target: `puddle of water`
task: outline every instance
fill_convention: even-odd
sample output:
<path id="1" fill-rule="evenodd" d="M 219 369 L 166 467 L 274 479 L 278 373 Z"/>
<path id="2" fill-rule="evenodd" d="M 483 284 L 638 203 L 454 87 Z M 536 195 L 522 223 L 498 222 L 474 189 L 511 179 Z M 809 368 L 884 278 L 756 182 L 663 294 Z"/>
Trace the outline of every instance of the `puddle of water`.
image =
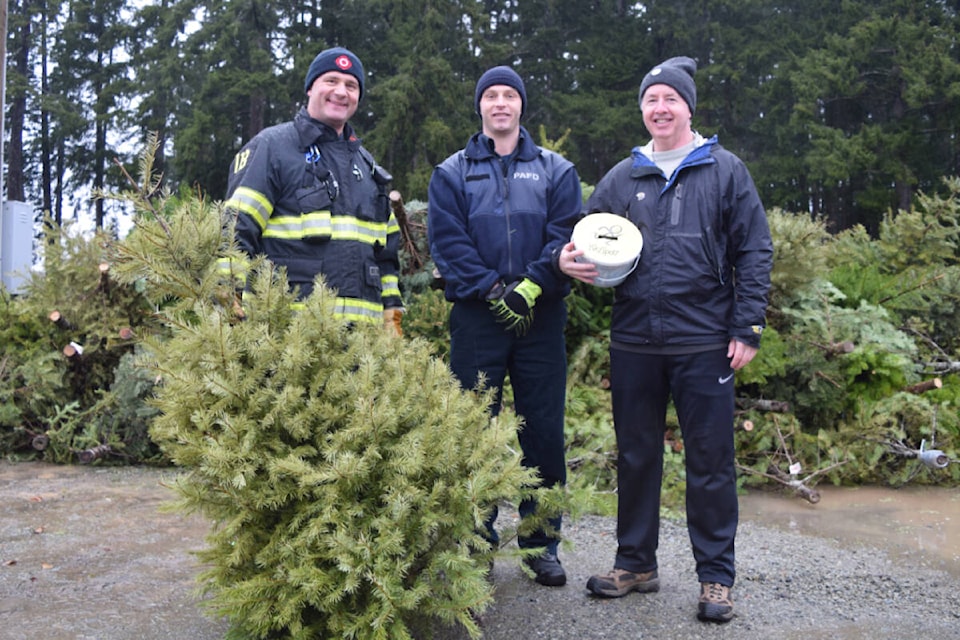
<path id="1" fill-rule="evenodd" d="M 848 487 L 816 486 L 822 498 L 816 505 L 786 493 L 752 490 L 740 497 L 741 519 L 774 526 L 804 534 L 834 539 L 844 545 L 861 545 L 879 548 L 898 558 L 960 576 L 960 489 L 936 487 L 909 487 L 898 489 L 882 487 Z"/>

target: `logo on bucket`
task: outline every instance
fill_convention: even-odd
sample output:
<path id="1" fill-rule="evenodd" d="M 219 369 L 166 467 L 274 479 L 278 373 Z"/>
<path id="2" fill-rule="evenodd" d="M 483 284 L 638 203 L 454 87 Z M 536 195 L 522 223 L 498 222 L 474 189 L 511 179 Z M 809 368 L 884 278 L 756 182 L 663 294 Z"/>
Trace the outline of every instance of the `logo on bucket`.
<path id="1" fill-rule="evenodd" d="M 574 228 L 572 239 L 576 247 L 585 253 L 579 260 L 593 263 L 599 274 L 594 280 L 594 285 L 602 287 L 611 287 L 619 285 L 636 267 L 639 261 L 643 243 L 642 234 L 631 221 L 624 217 L 609 213 L 594 213 L 580 220 Z"/>

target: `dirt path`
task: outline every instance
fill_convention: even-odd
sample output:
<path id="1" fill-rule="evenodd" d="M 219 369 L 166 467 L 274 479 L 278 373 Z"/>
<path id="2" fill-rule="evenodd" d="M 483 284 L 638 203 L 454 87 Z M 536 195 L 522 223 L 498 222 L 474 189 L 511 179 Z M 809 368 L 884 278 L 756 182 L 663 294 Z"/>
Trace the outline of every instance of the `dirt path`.
<path id="1" fill-rule="evenodd" d="M 569 578 L 567 587 L 551 589 L 534 585 L 508 560 L 495 565 L 496 604 L 484 615 L 485 640 L 548 638 L 555 640 L 639 639 L 644 640 L 901 640 L 907 638 L 960 639 L 960 580 L 956 575 L 872 548 L 843 546 L 835 541 L 744 521 L 738 537 L 738 581 L 734 593 L 737 607 L 735 620 L 724 626 L 703 625 L 695 620 L 696 584 L 685 529 L 674 523 L 662 523 L 660 556 L 661 593 L 610 600 L 589 598 L 583 586 L 591 573 L 607 569 L 614 550 L 614 521 L 609 518 L 584 518 L 563 528 L 573 545 L 560 551 Z M 212 640 L 223 638 L 228 625 L 204 615 L 195 594 L 197 567 L 190 552 L 201 547 L 209 525 L 200 518 L 160 512 L 159 507 L 174 496 L 162 483 L 171 479 L 175 470 L 51 466 L 38 463 L 0 464 L 0 640 Z M 465 634 L 451 630 L 438 632 L 435 640 L 465 640 Z"/>
<path id="2" fill-rule="evenodd" d="M 199 548 L 209 525 L 202 518 L 158 513 L 159 506 L 173 497 L 173 492 L 160 484 L 172 471 L 126 467 L 110 468 L 0 463 L 0 499 L 3 505 L 0 538 L 0 638 L 57 640 L 78 639 L 161 639 L 194 640 L 222 638 L 227 626 L 200 615 L 194 592 L 197 569 L 189 550 Z"/>

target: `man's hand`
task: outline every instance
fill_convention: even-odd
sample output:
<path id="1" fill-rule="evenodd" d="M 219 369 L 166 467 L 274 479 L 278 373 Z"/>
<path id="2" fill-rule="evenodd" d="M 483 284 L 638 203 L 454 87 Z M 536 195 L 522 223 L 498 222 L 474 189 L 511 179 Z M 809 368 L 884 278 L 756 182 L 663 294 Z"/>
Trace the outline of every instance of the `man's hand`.
<path id="1" fill-rule="evenodd" d="M 527 277 L 506 286 L 503 293 L 500 297 L 490 301 L 491 307 L 499 322 L 503 323 L 507 328 L 513 330 L 519 335 L 525 335 L 533 321 L 533 310 L 537 299 L 542 293 L 541 287 Z"/>
<path id="2" fill-rule="evenodd" d="M 748 345 L 735 339 L 731 339 L 728 346 L 727 357 L 731 359 L 730 365 L 733 370 L 739 370 L 748 364 L 754 357 L 759 349 Z"/>
<path id="3" fill-rule="evenodd" d="M 579 262 L 575 259 L 584 255 L 584 251 L 576 249 L 574 242 L 568 242 L 561 250 L 558 259 L 558 266 L 561 272 L 572 278 L 579 280 L 588 284 L 593 284 L 594 280 L 599 274 L 595 265 L 589 262 Z"/>

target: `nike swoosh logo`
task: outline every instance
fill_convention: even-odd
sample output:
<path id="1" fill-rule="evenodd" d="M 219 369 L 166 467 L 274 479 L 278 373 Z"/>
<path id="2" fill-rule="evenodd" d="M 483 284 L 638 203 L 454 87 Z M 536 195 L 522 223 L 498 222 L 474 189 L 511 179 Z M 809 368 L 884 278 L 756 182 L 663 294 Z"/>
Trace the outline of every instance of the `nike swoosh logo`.
<path id="1" fill-rule="evenodd" d="M 733 372 L 729 376 L 725 377 L 719 377 L 718 380 L 719 384 L 724 384 L 731 380 L 734 376 Z"/>

